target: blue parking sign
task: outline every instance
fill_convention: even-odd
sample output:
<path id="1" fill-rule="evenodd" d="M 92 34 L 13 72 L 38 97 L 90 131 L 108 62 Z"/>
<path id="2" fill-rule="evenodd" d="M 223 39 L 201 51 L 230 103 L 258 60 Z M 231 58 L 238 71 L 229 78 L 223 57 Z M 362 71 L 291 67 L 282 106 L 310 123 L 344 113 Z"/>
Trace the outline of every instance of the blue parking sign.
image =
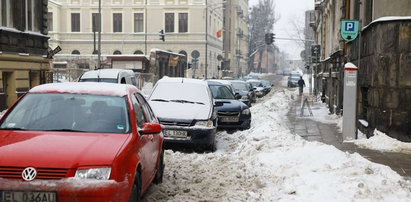
<path id="1" fill-rule="evenodd" d="M 358 35 L 359 23 L 357 20 L 342 20 L 341 23 L 341 35 L 343 39 L 347 41 L 351 41 L 355 39 Z"/>

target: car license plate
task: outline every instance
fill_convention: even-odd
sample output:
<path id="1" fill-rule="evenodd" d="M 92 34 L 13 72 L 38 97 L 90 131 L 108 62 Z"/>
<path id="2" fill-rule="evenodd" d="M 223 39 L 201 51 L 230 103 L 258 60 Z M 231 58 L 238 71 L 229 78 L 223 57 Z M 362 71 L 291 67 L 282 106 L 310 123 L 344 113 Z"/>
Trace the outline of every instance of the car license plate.
<path id="1" fill-rule="evenodd" d="M 165 136 L 167 137 L 180 138 L 187 138 L 187 131 L 171 130 L 166 130 L 165 132 Z"/>
<path id="2" fill-rule="evenodd" d="M 239 118 L 237 117 L 222 117 L 222 120 L 220 121 L 225 122 L 239 122 Z"/>
<path id="3" fill-rule="evenodd" d="M 55 202 L 57 201 L 56 194 L 55 192 L 42 192 L 22 191 L 0 191 L 0 196 L 1 202 Z"/>

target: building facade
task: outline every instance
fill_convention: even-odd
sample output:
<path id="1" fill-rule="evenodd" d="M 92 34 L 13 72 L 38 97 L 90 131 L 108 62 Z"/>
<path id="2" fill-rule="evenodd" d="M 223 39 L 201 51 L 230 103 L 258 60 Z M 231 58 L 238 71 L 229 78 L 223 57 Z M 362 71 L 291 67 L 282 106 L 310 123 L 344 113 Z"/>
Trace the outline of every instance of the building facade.
<path id="1" fill-rule="evenodd" d="M 0 79 L 0 110 L 3 110 L 11 106 L 18 97 L 33 87 L 43 83 L 47 83 L 52 81 L 52 74 L 50 74 L 50 60 L 47 56 L 48 48 L 47 23 L 46 19 L 47 9 L 47 1 L 39 0 L 0 0 Z"/>
<path id="2" fill-rule="evenodd" d="M 101 53 L 103 60 L 102 65 L 108 65 L 106 60 L 107 56 L 118 55 L 149 55 L 151 49 L 159 49 L 182 54 L 187 56 L 187 61 L 192 61 L 191 53 L 196 50 L 200 53 L 197 70 L 187 70 L 186 76 L 193 77 L 205 77 L 206 68 L 208 77 L 217 76 L 218 72 L 218 65 L 217 56 L 222 54 L 223 40 L 215 34 L 223 28 L 222 10 L 222 0 L 101 0 L 101 13 L 102 17 L 101 36 Z M 50 19 L 50 43 L 52 47 L 60 46 L 63 50 L 56 57 L 55 62 L 59 68 L 93 69 L 97 67 L 98 15 L 99 0 L 49 0 L 49 11 L 48 15 Z M 162 29 L 165 34 L 163 42 L 160 38 L 159 33 Z"/>
<path id="3" fill-rule="evenodd" d="M 225 73 L 223 76 L 241 77 L 247 73 L 249 55 L 248 51 L 249 41 L 249 30 L 248 23 L 249 17 L 248 4 L 248 0 L 225 0 L 224 11 L 224 51 L 223 64 L 222 66 Z"/>
<path id="4" fill-rule="evenodd" d="M 316 0 L 316 21 L 314 25 L 316 43 L 321 45 L 321 61 L 315 65 L 315 86 L 319 94 L 323 94 L 327 97 L 326 101 L 332 113 L 343 114 L 342 101 L 344 71 L 343 67 L 346 62 L 351 62 L 358 66 L 357 97 L 357 128 L 368 136 L 372 136 L 375 128 L 391 136 L 403 141 L 411 141 L 411 109 L 408 105 L 411 101 L 410 65 L 411 39 L 411 2 L 407 0 L 399 0 L 394 2 L 387 0 L 376 1 L 372 0 L 347 0 L 343 1 L 331 0 Z M 350 42 L 342 41 L 340 34 L 340 20 L 359 20 L 359 37 Z"/>

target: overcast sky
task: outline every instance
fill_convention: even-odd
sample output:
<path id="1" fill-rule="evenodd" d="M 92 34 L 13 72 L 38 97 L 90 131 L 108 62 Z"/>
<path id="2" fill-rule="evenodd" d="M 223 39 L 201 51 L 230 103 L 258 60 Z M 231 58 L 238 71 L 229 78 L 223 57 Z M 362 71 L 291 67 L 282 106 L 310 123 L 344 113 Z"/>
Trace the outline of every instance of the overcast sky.
<path id="1" fill-rule="evenodd" d="M 300 25 L 300 29 L 304 27 L 305 11 L 314 9 L 314 0 L 274 0 L 276 6 L 275 9 L 276 16 L 280 17 L 279 21 L 274 25 L 274 32 L 276 35 L 276 37 L 291 38 L 297 38 L 297 32 L 294 24 Z M 290 59 L 300 59 L 300 53 L 303 49 L 300 43 L 292 41 L 280 40 L 276 40 L 275 44 L 279 47 L 281 51 L 288 53 L 290 55 Z M 249 6 L 251 7 L 257 4 L 259 0 L 249 0 Z"/>

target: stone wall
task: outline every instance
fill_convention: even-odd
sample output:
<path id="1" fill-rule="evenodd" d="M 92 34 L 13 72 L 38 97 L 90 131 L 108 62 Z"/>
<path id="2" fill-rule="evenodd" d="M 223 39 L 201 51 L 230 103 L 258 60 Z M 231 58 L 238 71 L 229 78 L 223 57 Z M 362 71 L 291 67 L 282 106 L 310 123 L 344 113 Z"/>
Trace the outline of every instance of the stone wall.
<path id="1" fill-rule="evenodd" d="M 358 74 L 358 93 L 357 118 L 366 120 L 369 124 L 367 131 L 361 131 L 371 137 L 373 129 L 377 128 L 379 130 L 386 133 L 390 136 L 403 141 L 407 141 L 411 142 L 411 20 L 393 20 L 395 21 L 380 22 L 374 23 L 362 31 L 361 48 L 361 61 Z M 350 44 L 349 51 L 349 59 L 357 64 L 358 52 L 358 39 Z"/>

